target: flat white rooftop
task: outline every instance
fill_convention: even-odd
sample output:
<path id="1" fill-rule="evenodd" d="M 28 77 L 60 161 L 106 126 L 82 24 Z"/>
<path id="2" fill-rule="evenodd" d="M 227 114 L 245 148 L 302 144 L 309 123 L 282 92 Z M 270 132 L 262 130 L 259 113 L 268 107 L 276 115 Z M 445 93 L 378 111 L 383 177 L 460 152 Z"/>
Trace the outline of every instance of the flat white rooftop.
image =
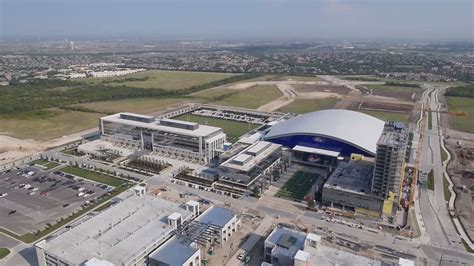
<path id="1" fill-rule="evenodd" d="M 177 134 L 195 137 L 205 137 L 224 130 L 220 128 L 211 126 L 203 125 L 199 125 L 196 129 L 192 130 L 182 128 L 163 125 L 160 124 L 160 119 L 149 123 L 131 120 L 120 118 L 120 113 L 111 115 L 100 118 L 103 121 L 115 123 L 137 127 Z M 196 123 L 194 123 L 178 120 L 166 119 L 167 122 L 174 121 L 177 123 L 182 124 L 192 125 Z M 127 113 L 127 115 L 135 115 L 133 114 Z"/>
<path id="2" fill-rule="evenodd" d="M 248 147 L 236 155 L 229 159 L 220 165 L 227 168 L 246 172 L 250 170 L 255 166 L 261 161 L 266 158 L 281 147 L 281 145 L 268 142 L 264 141 L 260 141 Z"/>
<path id="3" fill-rule="evenodd" d="M 381 265 L 380 261 L 375 261 L 371 259 L 358 255 L 353 254 L 349 252 L 322 245 L 319 245 L 317 248 L 308 246 L 304 247 L 304 251 L 308 253 L 310 261 L 318 265 L 329 265 L 352 266 L 377 266 Z"/>
<path id="4" fill-rule="evenodd" d="M 137 197 L 131 192 L 126 192 L 127 198 L 86 221 L 51 239 L 41 241 L 35 245 L 47 253 L 66 261 L 74 265 L 79 265 L 93 258 L 108 261 L 117 265 L 128 263 L 131 259 L 145 255 L 145 251 L 152 246 L 162 241 L 169 236 L 173 229 L 167 222 L 167 217 L 173 213 L 181 213 L 184 221 L 192 218 L 192 212 L 186 210 L 179 204 L 150 196 Z"/>

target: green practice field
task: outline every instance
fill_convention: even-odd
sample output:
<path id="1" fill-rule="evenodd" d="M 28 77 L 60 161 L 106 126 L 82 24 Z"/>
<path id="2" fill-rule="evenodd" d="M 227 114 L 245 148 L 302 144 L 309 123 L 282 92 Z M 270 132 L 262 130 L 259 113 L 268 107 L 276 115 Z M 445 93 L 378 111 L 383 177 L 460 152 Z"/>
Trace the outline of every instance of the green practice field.
<path id="1" fill-rule="evenodd" d="M 124 180 L 107 175 L 75 167 L 67 166 L 68 167 L 61 168 L 60 171 L 74 175 L 80 177 L 97 182 L 115 187 L 119 187 L 121 185 L 126 182 Z"/>
<path id="2" fill-rule="evenodd" d="M 218 101 L 214 102 L 214 104 L 228 106 L 247 108 L 251 109 L 255 109 L 267 103 L 277 99 L 281 96 L 279 89 L 274 85 L 257 85 L 237 93 Z"/>
<path id="3" fill-rule="evenodd" d="M 275 196 L 279 197 L 290 198 L 298 200 L 303 200 L 306 195 L 311 188 L 313 184 L 318 178 L 314 173 L 310 173 L 301 171 L 298 171 L 292 176 L 276 194 Z"/>
<path id="4" fill-rule="evenodd" d="M 234 141 L 247 132 L 259 126 L 259 125 L 223 119 L 210 117 L 201 116 L 190 114 L 185 114 L 172 118 L 175 119 L 198 123 L 200 124 L 218 127 L 222 127 L 228 138 Z"/>
<path id="5" fill-rule="evenodd" d="M 288 113 L 299 113 L 299 114 L 311 112 L 326 109 L 331 109 L 337 102 L 337 98 L 325 98 L 323 99 L 297 99 L 285 106 L 278 110 L 278 111 Z"/>
<path id="6" fill-rule="evenodd" d="M 450 97 L 446 97 L 449 112 L 465 112 L 468 116 L 462 116 L 450 115 L 451 122 L 454 129 L 467 132 L 474 133 L 474 98 Z"/>
<path id="7" fill-rule="evenodd" d="M 83 82 L 99 83 L 109 86 L 115 86 L 122 85 L 139 88 L 159 88 L 167 90 L 176 90 L 185 89 L 193 86 L 200 85 L 230 77 L 237 74 L 223 73 L 193 72 L 177 71 L 167 71 L 154 70 L 148 71 L 140 72 L 121 77 L 101 78 L 90 78 L 82 80 Z"/>
<path id="8" fill-rule="evenodd" d="M 409 121 L 409 114 L 405 113 L 388 112 L 382 111 L 362 110 L 363 109 L 359 110 L 358 111 L 375 117 L 385 121 L 390 121 L 405 122 L 405 123 Z"/>
<path id="9" fill-rule="evenodd" d="M 22 139 L 48 140 L 60 137 L 92 128 L 97 126 L 98 120 L 104 114 L 78 112 L 74 111 L 69 111 L 53 108 L 41 112 L 41 115 L 34 114 L 28 114 L 4 116 L 0 116 L 0 134 L 7 135 Z"/>

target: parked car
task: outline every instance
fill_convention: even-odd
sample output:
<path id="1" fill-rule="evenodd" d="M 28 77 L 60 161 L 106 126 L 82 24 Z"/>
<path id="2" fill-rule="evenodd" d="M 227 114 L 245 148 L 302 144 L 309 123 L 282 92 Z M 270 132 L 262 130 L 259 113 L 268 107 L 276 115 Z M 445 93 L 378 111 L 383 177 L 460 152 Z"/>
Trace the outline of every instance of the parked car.
<path id="1" fill-rule="evenodd" d="M 2 198 L 8 195 L 8 193 L 0 193 L 0 198 Z"/>

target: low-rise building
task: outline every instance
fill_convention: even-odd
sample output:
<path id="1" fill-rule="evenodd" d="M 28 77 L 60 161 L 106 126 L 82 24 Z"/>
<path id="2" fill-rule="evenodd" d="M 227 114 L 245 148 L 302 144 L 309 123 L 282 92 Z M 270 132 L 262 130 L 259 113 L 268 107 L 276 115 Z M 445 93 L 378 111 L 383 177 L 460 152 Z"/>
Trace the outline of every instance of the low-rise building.
<path id="1" fill-rule="evenodd" d="M 373 173 L 374 163 L 369 161 L 361 160 L 351 160 L 349 161 L 341 161 L 336 168 L 330 175 L 324 185 L 322 191 L 322 202 L 328 206 L 341 208 L 344 210 L 356 211 L 359 209 L 366 209 L 375 212 L 382 212 L 383 200 L 379 197 L 375 196 L 370 193 L 371 189 L 371 184 Z"/>
<path id="2" fill-rule="evenodd" d="M 251 194 L 256 185 L 260 190 L 263 186 L 261 183 L 266 181 L 267 175 L 270 179 L 271 170 L 281 161 L 281 145 L 265 141 L 258 141 L 222 163 L 219 168 L 219 179 L 214 186 L 215 189 L 221 190 L 227 193 L 239 195 L 247 194 Z"/>
<path id="3" fill-rule="evenodd" d="M 376 266 L 381 265 L 381 262 L 328 246 L 322 244 L 321 240 L 321 236 L 311 233 L 307 233 L 283 227 L 276 227 L 264 242 L 264 261 L 262 265 L 271 266 L 297 266 L 320 265 L 330 265 L 365 266 L 369 265 Z"/>
<path id="4" fill-rule="evenodd" d="M 188 205 L 182 205 L 155 197 L 144 195 L 135 191 L 131 191 L 118 198 L 118 202 L 95 216 L 85 218 L 71 228 L 63 230 L 49 238 L 35 244 L 39 265 L 96 265 L 93 261 L 101 261 L 102 265 L 141 265 L 145 263 L 148 254 L 171 238 L 181 225 L 189 222 L 195 215 Z"/>

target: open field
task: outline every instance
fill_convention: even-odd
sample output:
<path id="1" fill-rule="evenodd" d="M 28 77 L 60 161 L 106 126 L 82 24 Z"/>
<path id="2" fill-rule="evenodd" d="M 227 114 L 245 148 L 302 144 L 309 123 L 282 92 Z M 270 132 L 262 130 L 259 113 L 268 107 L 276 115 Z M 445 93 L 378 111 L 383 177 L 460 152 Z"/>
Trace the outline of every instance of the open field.
<path id="1" fill-rule="evenodd" d="M 192 72 L 178 71 L 167 71 L 153 70 L 151 71 L 147 71 L 136 73 L 121 77 L 101 78 L 90 78 L 81 80 L 81 81 L 93 83 L 101 83 L 108 86 L 113 86 L 122 85 L 139 88 L 159 88 L 167 90 L 179 90 L 188 88 L 192 86 L 200 85 L 232 76 L 237 74 L 225 73 Z"/>
<path id="2" fill-rule="evenodd" d="M 278 111 L 288 113 L 301 113 L 299 114 L 320 110 L 333 108 L 337 101 L 337 98 L 325 98 L 323 99 L 297 99 L 286 106 L 278 110 Z"/>
<path id="3" fill-rule="evenodd" d="M 296 81 L 323 81 L 322 79 L 316 76 L 301 76 L 289 75 L 287 76 L 278 76 L 273 78 L 272 80 L 277 81 L 293 80 Z"/>
<path id="4" fill-rule="evenodd" d="M 304 84 L 297 84 L 291 86 L 296 89 L 299 92 L 303 92 L 301 93 L 308 92 L 327 92 L 340 94 L 344 95 L 348 93 L 350 89 L 347 88 L 343 86 L 328 85 L 324 85 Z"/>
<path id="5" fill-rule="evenodd" d="M 467 116 L 461 116 L 449 115 L 452 126 L 455 128 L 454 129 L 467 132 L 474 133 L 474 98 L 450 97 L 446 97 L 449 112 L 463 112 L 467 113 Z"/>
<path id="6" fill-rule="evenodd" d="M 424 89 L 423 88 L 409 87 L 395 86 L 391 86 L 376 84 L 371 84 L 366 86 L 370 89 L 372 89 L 372 93 L 375 95 L 394 98 L 399 99 L 411 101 L 418 100 L 421 98 L 422 93 Z"/>
<path id="7" fill-rule="evenodd" d="M 249 131 L 259 126 L 259 125 L 247 123 L 236 121 L 222 119 L 210 117 L 201 116 L 190 114 L 185 114 L 172 118 L 185 121 L 194 122 L 201 124 L 223 128 L 224 131 L 227 135 L 227 137 L 233 140 L 237 140 L 240 136 Z"/>
<path id="8" fill-rule="evenodd" d="M 360 112 L 373 116 L 385 121 L 392 121 L 405 122 L 409 122 L 409 114 L 405 113 L 386 112 L 382 111 L 359 110 L 358 110 Z"/>
<path id="9" fill-rule="evenodd" d="M 224 98 L 231 95 L 239 93 L 239 91 L 237 90 L 230 89 L 223 87 L 218 87 L 220 88 L 215 88 L 202 91 L 192 94 L 192 96 L 197 98 L 198 99 L 202 98 L 208 101 L 215 101 L 219 99 L 220 98 Z"/>
<path id="10" fill-rule="evenodd" d="M 131 112 L 143 114 L 146 114 L 162 110 L 170 106 L 181 103 L 187 102 L 192 100 L 193 102 L 200 101 L 200 99 L 193 99 L 186 97 L 178 97 L 174 98 L 141 98 L 129 99 L 110 101 L 103 101 L 90 103 L 78 104 L 73 106 L 80 106 L 84 107 L 103 113 Z"/>
<path id="11" fill-rule="evenodd" d="M 290 198 L 298 200 L 303 200 L 317 178 L 314 173 L 310 173 L 298 171 L 286 182 L 276 194 L 275 196 L 280 197 Z"/>
<path id="12" fill-rule="evenodd" d="M 277 99 L 282 96 L 279 90 L 275 85 L 258 85 L 237 93 L 218 101 L 214 102 L 214 104 L 228 106 L 239 107 L 246 108 L 255 109 L 267 103 Z"/>
<path id="13" fill-rule="evenodd" d="M 125 181 L 121 179 L 117 178 L 107 175 L 75 167 L 67 166 L 68 167 L 61 168 L 60 171 L 67 173 L 90 180 L 101 183 L 109 185 L 114 187 L 118 187 L 124 183 L 125 183 Z"/>
<path id="14" fill-rule="evenodd" d="M 46 111 L 48 115 L 42 115 L 38 116 L 34 115 L 18 115 L 0 116 L 0 134 L 11 136 L 22 139 L 48 140 L 78 132 L 97 126 L 98 120 L 104 114 L 78 112 L 62 110 L 53 108 Z"/>

